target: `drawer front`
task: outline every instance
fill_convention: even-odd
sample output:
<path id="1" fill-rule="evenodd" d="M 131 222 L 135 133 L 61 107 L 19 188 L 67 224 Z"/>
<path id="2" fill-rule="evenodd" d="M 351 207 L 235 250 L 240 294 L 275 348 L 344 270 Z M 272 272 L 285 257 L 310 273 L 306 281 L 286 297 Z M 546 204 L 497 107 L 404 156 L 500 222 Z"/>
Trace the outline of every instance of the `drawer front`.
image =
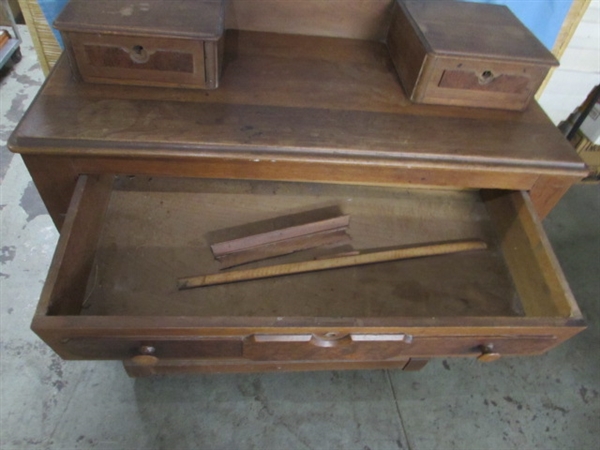
<path id="1" fill-rule="evenodd" d="M 331 360 L 380 361 L 397 357 L 409 348 L 412 337 L 404 334 L 339 334 L 334 332 L 323 334 L 277 335 L 254 335 L 244 340 L 243 353 L 244 358 L 259 361 L 308 361 Z"/>
<path id="2" fill-rule="evenodd" d="M 70 56 L 76 61 L 73 66 L 77 67 L 83 80 L 89 82 L 148 85 L 153 86 L 174 86 L 198 88 L 211 88 L 206 79 L 206 65 L 215 66 L 215 61 L 207 61 L 211 64 L 205 64 L 205 42 L 191 39 L 173 39 L 132 36 L 121 36 L 81 33 L 64 33 L 65 41 L 71 48 Z M 216 57 L 215 52 L 207 52 L 206 57 Z"/>
<path id="3" fill-rule="evenodd" d="M 203 359 L 226 358 L 242 358 L 242 340 L 238 338 L 213 338 L 169 340 L 162 339 L 100 338 L 86 338 L 63 339 L 60 343 L 58 348 L 54 347 L 63 357 L 71 359 L 122 360 L 128 360 L 141 356 L 149 356 L 157 360 L 170 359 Z"/>
<path id="4" fill-rule="evenodd" d="M 548 71 L 548 67 L 529 64 L 455 58 L 435 58 L 435 63 L 429 77 L 425 77 L 421 82 L 426 84 L 420 92 L 424 93 L 420 101 L 427 103 L 521 110 L 525 108 L 543 80 Z"/>
<path id="5" fill-rule="evenodd" d="M 82 338 L 62 339 L 57 349 L 62 356 L 71 359 L 128 360 L 141 365 L 153 365 L 166 360 L 206 360 L 219 359 L 273 362 L 315 362 L 348 361 L 360 362 L 393 360 L 411 357 L 428 357 L 463 356 L 479 357 L 484 360 L 492 354 L 496 358 L 505 355 L 516 355 L 539 354 L 554 346 L 558 342 L 555 336 L 470 336 L 466 337 L 452 336 L 433 336 L 413 337 L 402 333 L 384 334 L 335 334 L 306 334 L 274 335 L 256 334 L 242 338 L 209 337 L 193 339 L 180 339 Z"/>
<path id="6" fill-rule="evenodd" d="M 423 357 L 468 356 L 481 357 L 485 359 L 487 355 L 493 354 L 497 357 L 504 355 L 521 355 L 542 353 L 556 344 L 558 340 L 553 336 L 477 336 L 461 337 L 451 336 L 413 337 L 403 334 L 376 335 L 372 334 L 352 334 L 330 338 L 325 335 L 254 335 L 244 340 L 243 351 L 244 358 L 257 361 L 302 361 L 331 360 L 381 361 L 410 356 Z"/>

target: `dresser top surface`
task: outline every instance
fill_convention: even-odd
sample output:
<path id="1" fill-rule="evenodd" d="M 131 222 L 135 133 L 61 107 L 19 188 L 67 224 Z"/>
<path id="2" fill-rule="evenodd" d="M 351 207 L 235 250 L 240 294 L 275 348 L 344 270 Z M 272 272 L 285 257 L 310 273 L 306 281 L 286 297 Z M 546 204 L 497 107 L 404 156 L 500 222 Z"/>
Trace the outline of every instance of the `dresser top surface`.
<path id="1" fill-rule="evenodd" d="M 430 50 L 441 55 L 455 55 L 514 61 L 520 61 L 550 65 L 558 65 L 556 58 L 505 5 L 489 4 L 454 1 L 439 2 L 417 1 L 398 1 L 399 5 L 412 19 Z"/>
<path id="2" fill-rule="evenodd" d="M 280 35 L 251 32 L 227 32 L 221 87 L 212 91 L 87 84 L 73 81 L 66 58 L 62 58 L 10 139 L 9 146 L 14 152 L 31 154 L 158 157 L 243 156 L 250 160 L 285 157 L 311 161 L 379 161 L 407 165 L 422 161 L 433 166 L 483 165 L 501 170 L 552 170 L 569 175 L 584 174 L 586 167 L 535 101 L 523 112 L 413 104 L 406 98 L 383 43 L 345 39 Z"/>
<path id="3" fill-rule="evenodd" d="M 54 23 L 55 27 L 61 30 L 70 31 L 109 33 L 116 33 L 134 35 L 181 37 L 205 39 L 217 38 L 223 33 L 224 6 L 225 0 L 171 0 L 167 1 L 157 0 L 116 0 L 104 1 L 70 0 Z"/>

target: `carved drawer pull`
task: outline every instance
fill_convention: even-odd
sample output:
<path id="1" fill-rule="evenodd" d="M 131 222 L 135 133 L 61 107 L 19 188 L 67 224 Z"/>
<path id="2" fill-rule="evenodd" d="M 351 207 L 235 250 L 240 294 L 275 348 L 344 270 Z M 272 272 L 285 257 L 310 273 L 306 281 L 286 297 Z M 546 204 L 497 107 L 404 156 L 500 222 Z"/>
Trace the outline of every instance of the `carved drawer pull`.
<path id="1" fill-rule="evenodd" d="M 283 342 L 304 342 L 321 347 L 335 347 L 343 345 L 348 345 L 353 343 L 368 342 L 401 342 L 408 343 L 412 342 L 412 336 L 400 333 L 396 334 L 391 333 L 385 334 L 369 334 L 359 333 L 345 334 L 333 331 L 321 334 L 307 334 L 285 335 L 254 335 L 253 338 L 256 343 Z"/>

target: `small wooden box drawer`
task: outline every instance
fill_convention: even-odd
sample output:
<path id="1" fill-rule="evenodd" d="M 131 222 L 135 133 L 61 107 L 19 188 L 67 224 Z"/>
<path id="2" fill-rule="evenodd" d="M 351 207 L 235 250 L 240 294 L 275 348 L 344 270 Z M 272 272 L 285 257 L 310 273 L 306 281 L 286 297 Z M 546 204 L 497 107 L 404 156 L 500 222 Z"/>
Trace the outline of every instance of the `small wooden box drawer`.
<path id="1" fill-rule="evenodd" d="M 90 82 L 189 88 L 212 89 L 217 87 L 221 63 L 220 59 L 222 40 L 214 41 L 200 41 L 185 39 L 175 39 L 129 36 L 123 35 L 117 36 L 87 33 L 65 33 L 63 35 L 65 43 L 69 46 L 72 59 L 71 64 L 83 81 Z"/>
<path id="2" fill-rule="evenodd" d="M 187 88 L 212 89 L 217 88 L 222 65 L 224 3 L 220 0 L 183 0 L 176 2 L 152 2 L 136 4 L 119 0 L 101 3 L 78 0 L 71 0 L 53 25 L 61 32 L 72 68 L 76 75 L 85 82 Z"/>
<path id="3" fill-rule="evenodd" d="M 397 0 L 387 41 L 391 56 L 402 84 L 409 98 L 416 103 L 420 103 L 520 110 L 525 108 L 543 81 L 550 68 L 559 64 L 556 59 L 510 11 L 506 6 L 460 2 L 430 2 Z"/>
<path id="4" fill-rule="evenodd" d="M 526 193 L 505 191 L 437 191 L 304 183 L 100 176 L 81 176 L 77 185 L 32 327 L 59 355 L 69 359 L 116 359 L 146 362 L 236 360 L 248 370 L 273 370 L 273 363 L 306 364 L 306 370 L 331 368 L 333 362 L 372 364 L 438 356 L 480 356 L 487 353 L 514 355 L 542 353 L 582 330 L 584 323 Z M 351 215 L 349 231 L 356 249 L 364 249 L 473 238 L 484 240 L 489 246 L 484 250 L 399 261 L 179 291 L 176 280 L 182 276 L 219 270 L 208 245 L 225 232 L 239 232 L 242 225 L 270 225 L 273 218 L 294 218 L 334 212 Z M 282 262 L 317 257 L 319 250 L 280 257 Z"/>

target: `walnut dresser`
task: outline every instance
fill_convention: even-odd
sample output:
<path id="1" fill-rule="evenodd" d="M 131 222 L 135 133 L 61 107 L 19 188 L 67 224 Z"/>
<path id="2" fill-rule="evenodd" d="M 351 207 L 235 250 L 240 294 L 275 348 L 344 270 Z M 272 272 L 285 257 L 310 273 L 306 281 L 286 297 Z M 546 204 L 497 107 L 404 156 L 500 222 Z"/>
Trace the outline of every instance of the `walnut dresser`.
<path id="1" fill-rule="evenodd" d="M 402 90 L 385 45 L 374 41 L 229 30 L 225 37 L 224 69 L 219 89 L 211 91 L 91 84 L 74 81 L 66 59 L 62 57 L 9 141 L 11 150 L 21 154 L 61 235 L 31 328 L 64 359 L 122 360 L 130 376 L 171 373 L 382 368 L 419 369 L 429 358 L 455 356 L 492 360 L 501 356 L 541 354 L 584 329 L 585 324 L 539 222 L 573 183 L 585 176 L 587 168 L 534 101 L 524 112 L 411 104 Z M 177 291 L 177 278 L 219 270 L 208 249 L 212 238 L 220 231 L 283 216 L 335 208 L 351 216 L 349 231 L 356 249 L 367 249 L 474 238 L 486 241 L 486 250 L 400 261 L 182 291 Z M 299 258 L 298 254 L 280 258 L 282 262 Z"/>

